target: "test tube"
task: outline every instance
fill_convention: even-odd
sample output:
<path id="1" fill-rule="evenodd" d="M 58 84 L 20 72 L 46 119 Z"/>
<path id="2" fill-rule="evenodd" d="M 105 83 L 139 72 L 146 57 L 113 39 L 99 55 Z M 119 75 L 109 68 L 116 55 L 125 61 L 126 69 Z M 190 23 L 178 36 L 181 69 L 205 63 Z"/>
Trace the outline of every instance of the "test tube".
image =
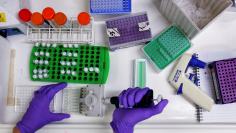
<path id="1" fill-rule="evenodd" d="M 30 20 L 31 20 L 32 13 L 29 9 L 23 8 L 25 9 L 21 9 L 18 13 L 18 17 L 22 23 L 23 22 L 26 23 L 28 26 L 33 27 L 34 27 L 31 22 Z"/>
<path id="2" fill-rule="evenodd" d="M 78 24 L 83 25 L 88 25 L 89 24 L 91 20 L 90 21 L 91 18 L 89 14 L 90 13 L 85 12 L 81 12 L 78 16 L 77 18 Z"/>
<path id="3" fill-rule="evenodd" d="M 70 23 L 67 18 L 67 17 L 64 13 L 60 12 L 59 12 L 55 14 L 54 18 L 54 22 L 55 26 L 59 28 L 64 27 L 69 28 L 70 27 Z"/>
<path id="4" fill-rule="evenodd" d="M 46 23 L 45 23 L 44 19 L 41 13 L 37 12 L 34 12 L 31 17 L 31 20 L 32 24 L 36 26 L 37 27 L 43 28 L 47 28 L 50 26 Z"/>
<path id="5" fill-rule="evenodd" d="M 56 28 L 55 23 L 54 25 L 53 21 L 55 14 L 55 12 L 53 8 L 51 7 L 48 7 L 44 8 L 44 10 L 42 12 L 43 17 L 50 25 L 51 26 L 54 28 Z"/>

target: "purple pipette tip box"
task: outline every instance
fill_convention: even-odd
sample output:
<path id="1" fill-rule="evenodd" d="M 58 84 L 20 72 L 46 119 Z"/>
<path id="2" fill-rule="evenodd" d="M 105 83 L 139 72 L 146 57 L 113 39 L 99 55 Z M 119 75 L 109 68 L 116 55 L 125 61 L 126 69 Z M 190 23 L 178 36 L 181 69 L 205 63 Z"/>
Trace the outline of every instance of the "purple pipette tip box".
<path id="1" fill-rule="evenodd" d="M 129 47 L 143 43 L 150 41 L 152 37 L 148 16 L 146 12 L 142 12 L 144 13 L 140 13 L 132 14 L 127 16 L 123 16 L 110 19 L 106 21 L 106 25 L 107 33 L 109 40 L 109 46 L 111 50 L 113 50 L 125 47 Z"/>
<path id="2" fill-rule="evenodd" d="M 211 71 L 213 81 L 216 94 L 216 103 L 220 104 L 224 104 L 236 102 L 236 58 L 232 59 L 230 59 L 224 60 L 216 61 L 210 64 L 209 67 Z"/>

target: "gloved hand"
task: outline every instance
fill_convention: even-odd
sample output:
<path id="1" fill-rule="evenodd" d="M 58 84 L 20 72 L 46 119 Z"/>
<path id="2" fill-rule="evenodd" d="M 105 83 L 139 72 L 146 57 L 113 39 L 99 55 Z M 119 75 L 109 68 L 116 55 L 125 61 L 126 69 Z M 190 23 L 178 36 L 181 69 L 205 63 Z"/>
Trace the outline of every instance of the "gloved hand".
<path id="1" fill-rule="evenodd" d="M 154 105 L 148 108 L 132 108 L 134 105 L 140 102 L 149 89 L 150 88 L 139 89 L 141 88 L 133 88 L 135 89 L 130 88 L 127 90 L 125 90 L 120 94 L 119 99 L 120 105 L 123 105 L 123 108 L 116 108 L 113 114 L 113 119 L 111 123 L 110 124 L 113 129 L 115 133 L 133 133 L 134 127 L 136 124 L 153 116 L 161 113 L 165 107 L 168 103 L 168 100 L 165 99 L 160 102 L 156 105 Z"/>
<path id="2" fill-rule="evenodd" d="M 35 91 L 34 96 L 27 111 L 24 115 L 21 121 L 17 123 L 17 127 L 21 132 L 22 133 L 33 133 L 37 130 L 50 123 L 56 121 L 60 121 L 66 118 L 68 118 L 71 116 L 68 114 L 58 113 L 54 113 L 50 112 L 49 107 L 50 104 L 56 93 L 63 89 L 67 86 L 67 83 L 60 83 L 58 84 L 54 84 L 41 87 L 39 90 Z"/>

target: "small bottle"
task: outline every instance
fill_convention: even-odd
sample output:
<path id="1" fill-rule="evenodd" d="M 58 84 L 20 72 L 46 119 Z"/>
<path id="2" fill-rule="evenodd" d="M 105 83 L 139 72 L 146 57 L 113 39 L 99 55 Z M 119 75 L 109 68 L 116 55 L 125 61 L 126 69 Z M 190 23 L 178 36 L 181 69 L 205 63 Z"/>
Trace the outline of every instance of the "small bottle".
<path id="1" fill-rule="evenodd" d="M 25 9 L 21 9 L 18 13 L 18 18 L 19 18 L 21 22 L 26 23 L 28 26 L 33 27 L 34 27 L 31 22 L 31 19 L 32 13 L 29 9 L 23 8 Z"/>
<path id="2" fill-rule="evenodd" d="M 48 7 L 44 8 L 44 10 L 42 12 L 43 17 L 45 20 L 46 21 L 50 24 L 51 27 L 56 28 L 56 27 L 53 21 L 55 14 L 55 12 L 53 8 L 51 7 Z"/>
<path id="3" fill-rule="evenodd" d="M 59 12 L 55 14 L 54 19 L 54 23 L 56 27 L 60 28 L 64 27 L 65 28 L 69 28 L 70 27 L 70 23 L 67 18 L 67 17 L 64 13 L 60 12 Z"/>
<path id="4" fill-rule="evenodd" d="M 31 17 L 31 23 L 36 27 L 42 28 L 46 28 L 51 27 L 46 23 L 45 22 L 45 21 L 41 13 L 37 12 L 34 12 Z"/>
<path id="5" fill-rule="evenodd" d="M 77 20 L 79 25 L 83 25 L 84 26 L 89 24 L 91 20 L 91 18 L 89 14 L 90 13 L 84 12 L 82 12 L 78 15 Z"/>

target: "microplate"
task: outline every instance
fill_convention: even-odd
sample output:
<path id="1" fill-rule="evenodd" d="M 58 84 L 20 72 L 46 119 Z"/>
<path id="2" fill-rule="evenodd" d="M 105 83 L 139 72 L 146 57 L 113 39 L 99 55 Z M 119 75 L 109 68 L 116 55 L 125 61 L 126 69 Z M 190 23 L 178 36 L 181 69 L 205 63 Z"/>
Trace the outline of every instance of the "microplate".
<path id="1" fill-rule="evenodd" d="M 107 80 L 109 69 L 109 52 L 106 47 L 94 46 L 87 45 L 69 44 L 54 44 L 36 43 L 32 50 L 30 61 L 30 76 L 33 81 L 56 82 L 68 82 L 72 83 L 91 84 L 104 84 Z"/>
<path id="2" fill-rule="evenodd" d="M 189 40 L 185 35 L 177 26 L 173 25 L 171 26 L 161 33 L 150 42 L 148 44 L 143 47 L 143 51 L 146 56 L 154 65 L 157 69 L 157 70 L 161 70 L 165 68 L 168 65 L 179 57 L 187 50 L 190 48 L 191 44 Z"/>
<path id="3" fill-rule="evenodd" d="M 211 70 L 211 72 L 215 89 L 216 95 L 216 103 L 220 103 L 224 104 L 236 102 L 236 63 L 236 58 L 232 59 L 230 59 L 218 61 L 216 61 L 210 64 L 209 67 Z"/>
<path id="4" fill-rule="evenodd" d="M 131 11 L 131 0 L 90 0 L 90 13 L 95 14 L 117 14 L 130 13 Z"/>
<path id="5" fill-rule="evenodd" d="M 150 25 L 147 13 L 145 12 L 141 13 L 138 13 L 126 16 L 118 17 L 110 19 L 106 21 L 107 34 L 109 39 L 109 46 L 111 50 L 119 49 L 120 48 L 124 47 L 128 47 L 136 45 L 150 41 L 152 37 L 151 30 L 149 25 Z"/>

